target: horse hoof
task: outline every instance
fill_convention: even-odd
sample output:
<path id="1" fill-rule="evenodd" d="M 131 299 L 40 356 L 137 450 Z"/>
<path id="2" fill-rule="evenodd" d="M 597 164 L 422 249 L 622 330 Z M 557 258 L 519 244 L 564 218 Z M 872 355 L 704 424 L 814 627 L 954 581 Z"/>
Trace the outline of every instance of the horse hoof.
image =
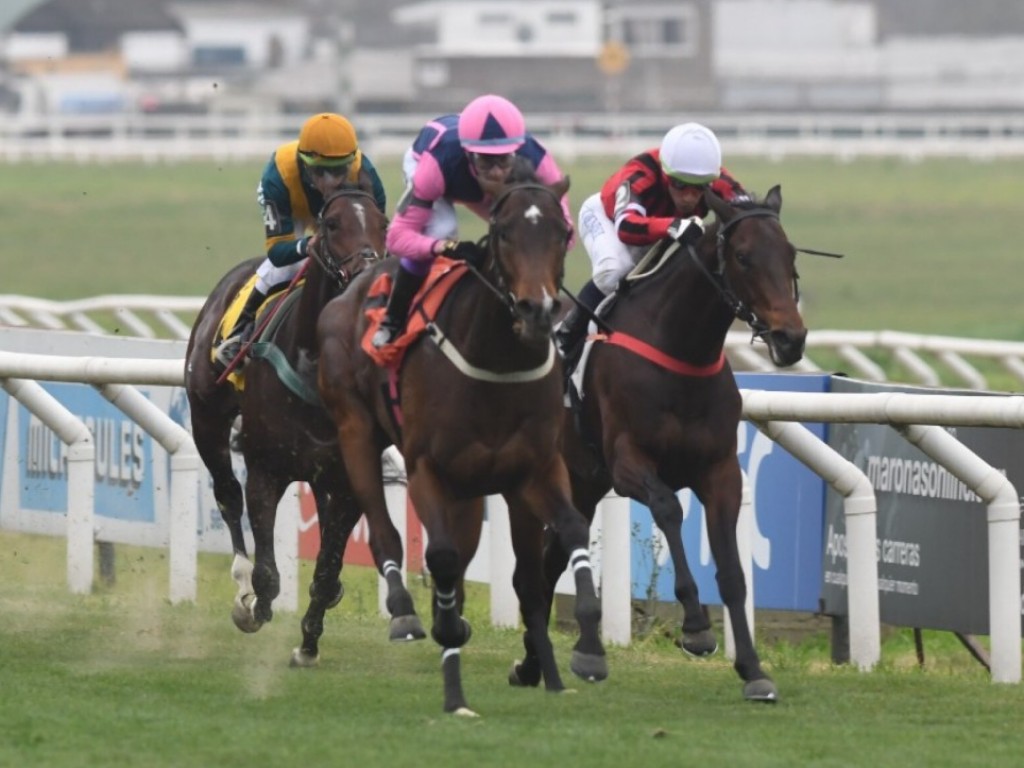
<path id="1" fill-rule="evenodd" d="M 393 642 L 409 642 L 424 639 L 427 635 L 417 614 L 395 617 L 390 621 L 389 636 L 389 640 Z"/>
<path id="2" fill-rule="evenodd" d="M 319 666 L 319 655 L 312 655 L 305 652 L 299 646 L 293 649 L 290 661 L 289 666 L 293 668 L 313 668 Z"/>
<path id="3" fill-rule="evenodd" d="M 236 599 L 231 615 L 233 621 L 237 628 L 243 632 L 248 633 L 256 633 L 263 624 L 254 617 L 253 606 L 255 602 L 255 594 L 249 593 Z"/>
<path id="4" fill-rule="evenodd" d="M 474 718 L 478 718 L 479 714 L 472 710 L 467 707 L 460 707 L 452 712 L 453 715 L 459 717 Z"/>
<path id="5" fill-rule="evenodd" d="M 717 640 L 713 632 L 709 630 L 705 630 L 695 633 L 683 633 L 682 637 L 677 643 L 680 648 L 686 653 L 691 656 L 701 658 L 708 657 L 714 654 L 718 648 Z"/>
<path id="6" fill-rule="evenodd" d="M 577 677 L 589 682 L 597 682 L 605 680 L 608 676 L 607 658 L 603 655 L 590 654 L 574 650 L 572 654 L 570 668 Z"/>
<path id="7" fill-rule="evenodd" d="M 778 700 L 778 693 L 775 684 L 769 678 L 762 678 L 762 679 L 750 681 L 745 683 L 743 691 L 745 700 L 769 703 L 776 703 Z"/>
<path id="8" fill-rule="evenodd" d="M 540 670 L 535 664 L 533 668 L 526 669 L 523 662 L 516 660 L 513 664 L 508 677 L 509 685 L 515 687 L 537 687 L 540 682 Z"/>

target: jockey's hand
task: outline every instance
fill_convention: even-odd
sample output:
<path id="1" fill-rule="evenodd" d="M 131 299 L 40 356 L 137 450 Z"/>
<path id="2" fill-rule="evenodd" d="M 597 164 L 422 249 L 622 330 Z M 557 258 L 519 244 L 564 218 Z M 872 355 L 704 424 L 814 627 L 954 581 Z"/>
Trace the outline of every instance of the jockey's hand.
<path id="1" fill-rule="evenodd" d="M 669 227 L 667 233 L 669 237 L 684 246 L 694 244 L 704 234 L 704 225 L 702 220 L 697 216 L 686 218 L 676 218 Z"/>
<path id="2" fill-rule="evenodd" d="M 482 267 L 486 257 L 486 251 L 477 244 L 470 241 L 463 241 L 449 240 L 445 244 L 440 254 L 453 259 L 463 261 L 476 268 Z"/>
<path id="3" fill-rule="evenodd" d="M 319 234 L 314 234 L 306 239 L 305 246 L 303 250 L 303 255 L 308 257 L 314 254 L 319 247 Z"/>

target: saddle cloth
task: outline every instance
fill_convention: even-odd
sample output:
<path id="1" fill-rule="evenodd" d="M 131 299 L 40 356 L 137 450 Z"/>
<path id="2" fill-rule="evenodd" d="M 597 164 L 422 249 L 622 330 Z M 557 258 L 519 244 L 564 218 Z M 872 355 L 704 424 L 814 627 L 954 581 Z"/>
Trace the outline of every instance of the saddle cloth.
<path id="1" fill-rule="evenodd" d="M 210 353 L 211 363 L 215 362 L 217 348 L 224 339 L 226 333 L 233 329 L 247 301 L 255 286 L 257 278 L 255 272 L 239 289 L 235 297 L 228 305 L 213 337 Z M 272 289 L 258 309 L 256 315 L 257 325 L 259 319 L 270 304 L 277 299 L 280 294 L 287 286 L 283 284 Z M 244 366 L 239 365 L 228 375 L 227 380 L 239 391 L 244 390 Z"/>
<path id="2" fill-rule="evenodd" d="M 368 321 L 361 343 L 362 349 L 379 367 L 398 368 L 407 348 L 426 331 L 427 327 L 434 319 L 444 300 L 457 282 L 468 270 L 464 262 L 437 256 L 422 286 L 413 298 L 404 330 L 392 343 L 378 349 L 373 347 L 372 339 L 386 313 L 386 304 L 392 288 L 393 279 L 389 273 L 381 273 L 373 282 L 364 301 L 364 314 Z"/>

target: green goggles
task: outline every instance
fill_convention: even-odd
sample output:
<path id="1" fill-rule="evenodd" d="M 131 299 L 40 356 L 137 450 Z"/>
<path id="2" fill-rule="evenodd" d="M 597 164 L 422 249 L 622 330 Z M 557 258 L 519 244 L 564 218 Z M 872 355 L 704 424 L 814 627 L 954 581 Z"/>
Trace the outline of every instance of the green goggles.
<path id="1" fill-rule="evenodd" d="M 347 155 L 340 157 L 333 157 L 321 156 L 319 154 L 299 151 L 299 156 L 302 160 L 304 164 L 313 169 L 317 168 L 346 169 L 355 161 L 357 152 L 353 152 Z"/>

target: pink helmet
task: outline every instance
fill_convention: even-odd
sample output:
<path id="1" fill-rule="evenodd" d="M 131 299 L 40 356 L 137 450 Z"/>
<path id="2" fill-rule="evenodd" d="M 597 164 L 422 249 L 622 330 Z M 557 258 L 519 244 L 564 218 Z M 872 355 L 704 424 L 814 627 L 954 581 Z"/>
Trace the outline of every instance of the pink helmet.
<path id="1" fill-rule="evenodd" d="M 466 151 L 483 154 L 506 154 L 514 152 L 525 143 L 525 122 L 523 116 L 517 107 L 505 98 L 491 93 L 474 99 L 462 110 L 458 124 L 458 133 L 461 145 Z"/>

